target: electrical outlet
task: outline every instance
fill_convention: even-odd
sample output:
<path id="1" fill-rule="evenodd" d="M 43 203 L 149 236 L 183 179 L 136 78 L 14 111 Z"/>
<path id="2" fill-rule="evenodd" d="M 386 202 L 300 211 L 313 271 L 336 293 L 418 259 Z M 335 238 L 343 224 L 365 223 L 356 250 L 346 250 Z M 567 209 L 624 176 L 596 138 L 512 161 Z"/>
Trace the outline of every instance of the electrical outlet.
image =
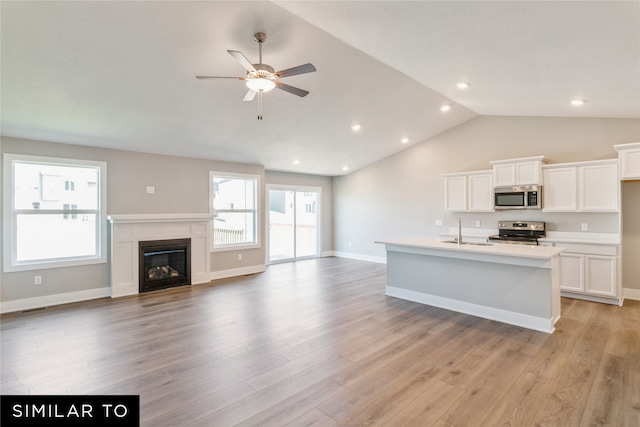
<path id="1" fill-rule="evenodd" d="M 475 227 L 481 227 L 481 222 L 480 220 L 476 220 L 475 223 Z"/>
<path id="2" fill-rule="evenodd" d="M 37 275 L 35 276 L 34 277 L 34 285 L 41 285 L 42 283 L 42 276 L 38 275 Z"/>
<path id="3" fill-rule="evenodd" d="M 589 228 L 588 223 L 581 223 L 581 231 L 588 231 Z"/>
<path id="4" fill-rule="evenodd" d="M 146 189 L 146 193 L 149 194 L 155 194 L 155 187 L 153 186 L 147 186 Z"/>
<path id="5" fill-rule="evenodd" d="M 242 261 L 242 254 L 238 254 L 237 256 L 237 260 L 240 261 Z"/>
<path id="6" fill-rule="evenodd" d="M 435 221 L 435 225 L 438 226 L 443 226 L 443 220 L 441 219 L 436 219 Z"/>

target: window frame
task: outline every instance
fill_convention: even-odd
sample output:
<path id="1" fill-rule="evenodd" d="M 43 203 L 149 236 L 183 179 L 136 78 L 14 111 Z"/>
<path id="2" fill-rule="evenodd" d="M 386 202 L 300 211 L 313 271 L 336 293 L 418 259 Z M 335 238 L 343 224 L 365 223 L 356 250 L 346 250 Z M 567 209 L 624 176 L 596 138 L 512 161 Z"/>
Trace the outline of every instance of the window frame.
<path id="1" fill-rule="evenodd" d="M 107 262 L 107 163 L 99 161 L 5 153 L 3 159 L 3 272 L 14 272 L 98 264 Z M 25 209 L 15 209 L 14 184 L 14 167 L 15 163 L 36 163 L 56 166 L 95 167 L 98 171 L 98 199 L 96 209 L 73 210 L 55 209 L 29 213 L 35 215 L 49 215 L 53 213 L 68 214 L 72 215 L 86 213 L 95 214 L 97 223 L 96 230 L 96 255 L 82 256 L 23 261 L 17 261 L 17 218 L 19 214 L 24 213 Z"/>
<path id="2" fill-rule="evenodd" d="M 261 231 L 260 224 L 261 176 L 254 174 L 238 173 L 215 171 L 210 171 L 209 176 L 209 202 L 210 214 L 214 215 L 211 221 L 211 235 L 210 252 L 220 252 L 259 248 L 261 247 L 260 232 Z M 254 194 L 255 198 L 253 209 L 214 209 L 214 182 L 215 178 L 243 179 L 248 180 L 254 180 L 255 188 Z M 254 217 L 254 222 L 253 226 L 254 232 L 254 242 L 227 244 L 217 246 L 215 242 L 215 217 L 217 212 L 224 213 L 228 212 L 233 213 L 253 213 Z"/>

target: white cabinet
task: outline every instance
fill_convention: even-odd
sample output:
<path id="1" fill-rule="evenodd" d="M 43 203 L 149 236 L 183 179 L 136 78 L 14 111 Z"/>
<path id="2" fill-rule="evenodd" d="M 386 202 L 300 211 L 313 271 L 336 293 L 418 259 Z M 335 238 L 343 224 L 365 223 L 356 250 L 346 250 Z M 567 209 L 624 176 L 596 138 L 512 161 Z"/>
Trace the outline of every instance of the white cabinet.
<path id="1" fill-rule="evenodd" d="M 605 297 L 617 297 L 616 282 L 616 258 L 609 256 L 599 256 L 569 253 L 564 253 L 560 255 L 560 287 L 562 291 L 579 293 Z"/>
<path id="2" fill-rule="evenodd" d="M 617 160 L 596 161 L 566 164 L 547 165 L 543 166 L 543 176 L 544 180 L 543 193 L 543 210 L 549 212 L 617 212 L 619 208 L 619 188 Z"/>
<path id="3" fill-rule="evenodd" d="M 460 175 L 449 175 L 444 177 L 445 189 L 445 211 L 459 212 L 467 210 L 467 177 L 464 173 Z"/>
<path id="4" fill-rule="evenodd" d="M 579 187 L 578 206 L 580 211 L 603 212 L 615 212 L 619 210 L 619 191 L 618 166 L 617 161 L 591 162 L 589 165 L 579 166 L 578 171 L 579 177 L 578 181 Z"/>
<path id="5" fill-rule="evenodd" d="M 491 171 L 484 172 L 469 174 L 467 179 L 468 189 L 468 211 L 494 211 L 493 188 L 493 175 Z"/>
<path id="6" fill-rule="evenodd" d="M 617 276 L 617 269 L 618 247 L 609 245 L 578 244 L 557 242 L 553 246 L 564 247 L 565 251 L 561 253 L 559 258 L 560 288 L 564 296 L 586 298 L 595 297 L 597 301 L 616 303 L 621 301 Z"/>
<path id="7" fill-rule="evenodd" d="M 481 171 L 456 174 L 448 174 L 444 175 L 445 189 L 445 210 L 452 212 L 462 212 L 466 211 L 481 212 L 489 212 L 493 211 L 493 176 L 492 171 Z"/>
<path id="8" fill-rule="evenodd" d="M 585 256 L 585 292 L 590 294 L 606 296 L 617 296 L 616 287 L 616 257 L 594 256 L 588 256 Z"/>
<path id="9" fill-rule="evenodd" d="M 543 211 L 577 211 L 577 167 L 544 167 L 543 172 L 544 185 L 543 188 Z"/>
<path id="10" fill-rule="evenodd" d="M 635 143 L 616 145 L 614 147 L 619 154 L 620 176 L 621 180 L 629 180 L 640 179 L 640 142 Z"/>
<path id="11" fill-rule="evenodd" d="M 505 160 L 493 161 L 489 162 L 493 165 L 493 173 L 494 185 L 497 187 L 519 185 L 541 185 L 541 166 L 546 160 L 544 156 L 537 156 L 526 158 Z"/>
<path id="12" fill-rule="evenodd" d="M 585 288 L 584 283 L 584 255 L 580 254 L 562 253 L 560 256 L 560 282 L 561 290 L 566 291 L 571 291 L 584 292 Z"/>

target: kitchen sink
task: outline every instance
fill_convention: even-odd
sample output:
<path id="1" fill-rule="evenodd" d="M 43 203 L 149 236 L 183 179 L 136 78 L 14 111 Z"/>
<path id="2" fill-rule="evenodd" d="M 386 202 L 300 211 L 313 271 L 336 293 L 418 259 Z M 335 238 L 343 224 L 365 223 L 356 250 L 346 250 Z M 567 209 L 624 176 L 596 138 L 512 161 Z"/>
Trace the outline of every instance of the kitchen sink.
<path id="1" fill-rule="evenodd" d="M 486 246 L 490 246 L 494 245 L 492 243 L 474 242 L 466 242 L 464 241 L 460 243 L 459 244 L 463 245 L 467 245 Z M 444 243 L 450 243 L 457 244 L 459 242 L 455 240 L 447 240 L 443 241 L 440 242 Z"/>

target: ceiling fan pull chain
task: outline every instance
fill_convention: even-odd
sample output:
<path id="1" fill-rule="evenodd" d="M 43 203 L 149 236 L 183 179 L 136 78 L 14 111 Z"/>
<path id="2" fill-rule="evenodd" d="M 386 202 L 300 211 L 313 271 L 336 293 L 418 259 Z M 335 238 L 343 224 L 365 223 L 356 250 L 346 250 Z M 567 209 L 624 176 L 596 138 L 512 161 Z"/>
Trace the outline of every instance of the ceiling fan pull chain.
<path id="1" fill-rule="evenodd" d="M 258 92 L 258 100 L 259 112 L 257 118 L 258 120 L 262 120 L 262 113 L 261 115 L 262 107 L 262 92 Z"/>

